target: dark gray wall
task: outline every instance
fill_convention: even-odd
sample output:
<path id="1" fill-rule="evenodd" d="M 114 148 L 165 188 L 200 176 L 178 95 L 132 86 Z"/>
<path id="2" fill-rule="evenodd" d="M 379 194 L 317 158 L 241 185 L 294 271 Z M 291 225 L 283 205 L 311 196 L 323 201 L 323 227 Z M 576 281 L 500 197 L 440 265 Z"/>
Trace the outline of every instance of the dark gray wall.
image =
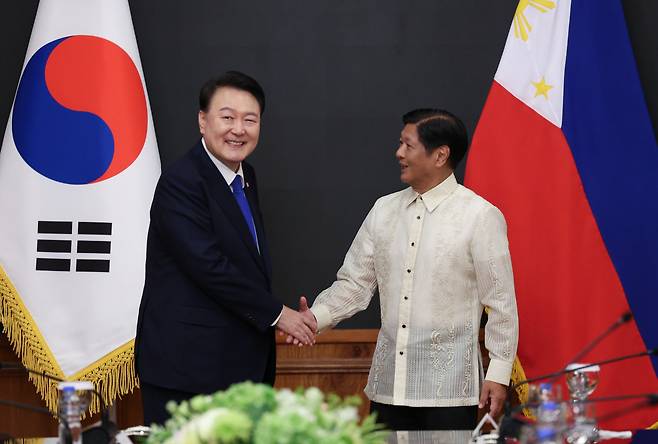
<path id="1" fill-rule="evenodd" d="M 238 2 L 211 0 L 179 1 L 169 0 L 131 1 L 131 9 L 149 93 L 163 167 L 187 150 L 199 136 L 196 120 L 198 87 L 210 76 L 232 68 L 250 73 L 264 85 L 268 98 L 259 147 L 251 159 L 259 174 L 261 198 L 273 256 L 276 293 L 294 307 L 299 293 L 313 297 L 331 283 L 363 218 L 377 197 L 402 188 L 394 155 L 401 127 L 400 114 L 417 106 L 439 106 L 461 115 L 471 133 L 475 127 L 501 55 L 517 0 L 409 0 L 294 0 Z M 0 73 L 0 124 L 6 123 L 23 62 L 37 2 L 23 1 L 4 4 L 0 24 L 3 67 Z M 658 129 L 658 39 L 653 28 L 658 21 L 658 2 L 651 0 L 625 0 L 623 5 L 654 127 Z M 343 323 L 343 327 L 377 327 L 380 320 L 376 303 L 367 311 Z M 461 179 L 463 165 L 457 171 Z"/>

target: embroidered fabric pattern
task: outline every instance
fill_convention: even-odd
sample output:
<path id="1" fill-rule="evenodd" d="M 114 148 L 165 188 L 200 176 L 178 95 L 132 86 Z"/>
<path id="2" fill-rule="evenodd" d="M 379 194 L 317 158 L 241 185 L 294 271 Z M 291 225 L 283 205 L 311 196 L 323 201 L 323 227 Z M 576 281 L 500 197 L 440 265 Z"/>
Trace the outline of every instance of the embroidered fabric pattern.
<path id="1" fill-rule="evenodd" d="M 442 341 L 441 336 L 441 332 L 438 330 L 433 330 L 431 334 L 430 355 L 432 358 L 432 366 L 439 371 L 439 378 L 437 385 L 436 393 L 437 397 L 441 397 L 441 393 L 448 368 L 451 367 L 454 361 L 455 349 L 455 329 L 454 324 L 447 330 L 447 337 L 445 341 Z"/>
<path id="2" fill-rule="evenodd" d="M 472 347 L 466 347 L 464 357 L 464 379 L 462 385 L 462 395 L 467 396 L 469 393 L 469 389 L 471 385 L 473 359 L 472 358 Z M 466 329 L 466 335 L 469 337 L 473 337 L 473 325 L 471 321 L 468 321 L 465 327 Z"/>
<path id="3" fill-rule="evenodd" d="M 371 392 L 377 393 L 377 389 L 380 377 L 381 371 L 385 361 L 386 356 L 389 351 L 389 344 L 383 335 L 378 338 L 378 343 L 374 354 L 370 374 L 369 383 Z"/>

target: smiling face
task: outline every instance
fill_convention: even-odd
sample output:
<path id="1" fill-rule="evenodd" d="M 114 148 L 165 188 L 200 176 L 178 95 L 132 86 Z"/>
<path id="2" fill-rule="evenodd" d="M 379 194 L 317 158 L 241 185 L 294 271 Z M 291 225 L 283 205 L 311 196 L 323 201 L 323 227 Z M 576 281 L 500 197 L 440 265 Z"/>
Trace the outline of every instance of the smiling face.
<path id="1" fill-rule="evenodd" d="M 447 158 L 449 153 L 449 148 L 445 146 L 438 147 L 431 152 L 427 151 L 422 143 L 419 139 L 416 124 L 406 124 L 401 132 L 399 149 L 395 152 L 401 168 L 401 181 L 409 185 L 417 192 L 422 194 L 441 182 L 450 173 L 449 169 L 446 165 Z"/>
<path id="2" fill-rule="evenodd" d="M 201 110 L 198 115 L 199 127 L 207 148 L 210 153 L 233 171 L 237 171 L 241 162 L 249 156 L 255 149 L 259 139 L 261 110 L 258 102 L 252 94 L 246 91 L 231 87 L 220 87 L 214 93 L 206 110 Z"/>

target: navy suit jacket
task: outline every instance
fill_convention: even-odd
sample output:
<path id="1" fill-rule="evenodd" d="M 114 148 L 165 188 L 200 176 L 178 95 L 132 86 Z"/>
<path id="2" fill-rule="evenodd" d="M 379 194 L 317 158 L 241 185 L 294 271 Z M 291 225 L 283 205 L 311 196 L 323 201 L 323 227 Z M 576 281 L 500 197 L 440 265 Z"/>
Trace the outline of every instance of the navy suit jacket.
<path id="1" fill-rule="evenodd" d="M 258 202 L 256 178 L 252 166 L 242 163 L 246 184 L 245 191 L 252 213 L 259 241 L 260 253 L 256 247 L 244 218 L 230 188 L 199 141 L 187 154 L 175 163 L 160 177 L 152 203 L 147 248 L 145 285 L 140 306 L 135 345 L 136 370 L 141 381 L 161 387 L 194 393 L 207 393 L 226 388 L 233 383 L 248 380 L 273 384 L 275 372 L 275 350 L 273 322 L 284 307 L 271 293 L 271 267 L 263 224 Z"/>

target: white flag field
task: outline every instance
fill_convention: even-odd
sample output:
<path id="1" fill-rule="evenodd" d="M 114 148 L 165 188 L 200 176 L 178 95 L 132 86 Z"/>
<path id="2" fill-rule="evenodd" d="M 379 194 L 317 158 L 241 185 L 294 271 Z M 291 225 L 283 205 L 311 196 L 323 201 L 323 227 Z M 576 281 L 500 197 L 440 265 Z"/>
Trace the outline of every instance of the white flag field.
<path id="1" fill-rule="evenodd" d="M 25 367 L 67 380 L 90 380 L 108 402 L 130 391 L 138 384 L 133 368 L 133 343 L 142 288 L 150 203 L 160 171 L 160 161 L 142 68 L 127 0 L 42 0 L 39 6 L 0 153 L 0 323 Z M 57 400 L 56 383 L 31 373 L 30 378 L 50 409 L 55 409 Z M 100 407 L 95 401 L 92 412 Z"/>

